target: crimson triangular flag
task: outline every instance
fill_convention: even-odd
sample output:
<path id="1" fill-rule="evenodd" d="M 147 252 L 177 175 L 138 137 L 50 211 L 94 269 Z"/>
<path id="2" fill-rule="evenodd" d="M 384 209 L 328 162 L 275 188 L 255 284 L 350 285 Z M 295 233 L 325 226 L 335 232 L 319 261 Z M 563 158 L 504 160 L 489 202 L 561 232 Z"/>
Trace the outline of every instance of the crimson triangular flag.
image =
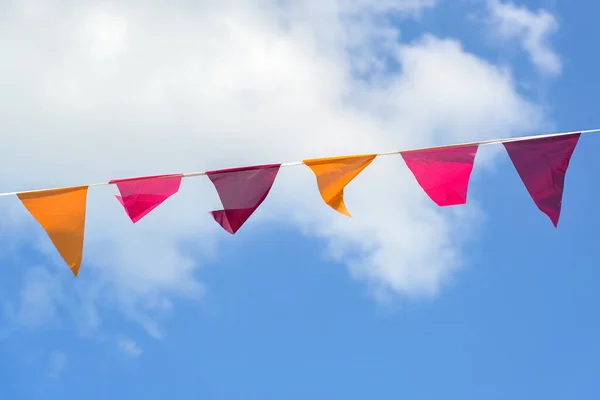
<path id="1" fill-rule="evenodd" d="M 138 221 L 161 204 L 171 196 L 178 192 L 183 175 L 177 174 L 175 175 L 164 175 L 133 178 L 116 180 L 111 180 L 109 183 L 117 185 L 121 196 L 115 196 L 125 209 L 126 212 L 134 223 Z"/>
<path id="2" fill-rule="evenodd" d="M 410 151 L 400 153 L 419 184 L 430 198 L 439 206 L 448 206 L 466 203 L 469 182 L 473 167 L 478 145 L 471 146 Z"/>
<path id="3" fill-rule="evenodd" d="M 557 227 L 561 210 L 565 178 L 571 157 L 580 137 L 580 133 L 567 135 L 514 141 L 504 143 L 505 148 L 525 186 L 538 208 L 550 218 L 555 227 Z"/>
<path id="4" fill-rule="evenodd" d="M 267 165 L 212 171 L 206 173 L 214 185 L 223 205 L 223 210 L 212 211 L 212 214 L 216 222 L 220 224 L 228 233 L 235 234 L 266 198 L 274 182 L 280 168 L 280 164 Z"/>

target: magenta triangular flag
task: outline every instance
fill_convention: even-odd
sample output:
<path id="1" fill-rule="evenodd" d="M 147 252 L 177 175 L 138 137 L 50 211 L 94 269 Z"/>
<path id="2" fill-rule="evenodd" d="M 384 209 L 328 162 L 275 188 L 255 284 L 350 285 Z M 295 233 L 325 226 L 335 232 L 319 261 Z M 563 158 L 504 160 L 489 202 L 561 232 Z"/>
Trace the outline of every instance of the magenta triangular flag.
<path id="1" fill-rule="evenodd" d="M 430 198 L 439 206 L 446 206 L 466 204 L 469 181 L 473 168 L 478 146 L 470 146 L 401 152 L 403 159 L 419 184 Z"/>
<path id="2" fill-rule="evenodd" d="M 220 224 L 228 233 L 235 234 L 266 198 L 274 182 L 280 168 L 280 164 L 267 165 L 212 171 L 206 173 L 214 185 L 223 205 L 224 210 L 213 211 L 212 214 L 216 222 Z"/>
<path id="3" fill-rule="evenodd" d="M 525 186 L 538 208 L 550 218 L 555 227 L 557 227 L 561 210 L 565 178 L 572 154 L 575 149 L 581 133 L 567 135 L 514 141 L 504 143 L 505 148 Z"/>
<path id="4" fill-rule="evenodd" d="M 178 192 L 183 174 L 178 174 L 174 175 L 163 175 L 114 180 L 108 182 L 117 185 L 121 196 L 115 196 L 123 206 L 130 219 L 135 223 L 161 204 L 171 196 Z"/>

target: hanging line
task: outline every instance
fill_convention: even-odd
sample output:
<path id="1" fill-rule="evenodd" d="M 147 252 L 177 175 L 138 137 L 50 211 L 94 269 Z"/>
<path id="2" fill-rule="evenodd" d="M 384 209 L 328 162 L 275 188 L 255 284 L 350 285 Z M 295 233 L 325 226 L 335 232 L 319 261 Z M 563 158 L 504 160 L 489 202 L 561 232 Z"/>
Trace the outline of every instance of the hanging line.
<path id="1" fill-rule="evenodd" d="M 516 137 L 478 141 L 455 144 L 426 147 L 404 150 L 390 152 L 376 153 L 376 156 L 386 156 L 428 150 L 455 148 L 471 146 L 479 146 L 496 144 L 527 140 L 547 138 L 557 137 L 575 134 L 579 133 L 583 134 L 600 132 L 600 129 L 593 129 L 589 130 L 555 133 L 539 135 Z M 10 196 L 19 194 L 40 192 L 48 190 L 57 190 L 69 188 L 70 187 L 59 187 L 61 188 L 43 189 L 39 189 L 23 191 L 9 192 L 0 193 L 0 197 Z M 172 176 L 166 175 L 165 176 L 149 177 L 132 178 L 131 181 L 155 180 L 172 178 Z M 184 173 L 182 175 L 183 178 L 202 176 L 207 175 L 207 171 Z M 111 185 L 118 182 L 104 182 L 100 183 L 94 183 L 86 185 L 77 185 L 80 186 L 94 187 Z M 283 163 L 279 167 L 291 167 L 303 165 L 303 161 Z M 78 186 L 69 186 L 73 188 Z M 346 157 L 352 157 L 351 155 Z"/>

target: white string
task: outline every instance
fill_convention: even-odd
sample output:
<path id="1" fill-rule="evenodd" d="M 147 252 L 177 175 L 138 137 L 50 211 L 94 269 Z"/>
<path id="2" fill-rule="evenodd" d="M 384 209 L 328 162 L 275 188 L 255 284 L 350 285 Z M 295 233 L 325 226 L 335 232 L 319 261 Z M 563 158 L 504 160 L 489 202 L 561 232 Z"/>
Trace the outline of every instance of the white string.
<path id="1" fill-rule="evenodd" d="M 488 145 L 512 142 L 517 141 L 556 137 L 564 136 L 578 133 L 583 134 L 600 132 L 600 129 L 594 129 L 590 130 L 556 133 L 540 135 L 517 137 L 479 141 L 456 144 L 420 148 L 380 153 L 376 153 L 376 156 L 380 156 L 397 155 L 403 152 L 413 152 L 427 150 L 438 149 Z M 78 186 L 64 187 L 48 189 L 40 189 L 24 191 L 10 192 L 0 193 L 0 197 L 10 196 L 19 194 L 40 192 L 48 190 L 56 190 L 73 188 Z M 199 172 L 182 173 L 183 178 L 202 176 L 206 175 L 208 171 L 201 171 Z M 303 161 L 281 163 L 279 167 L 291 167 L 303 165 Z M 138 179 L 134 178 L 134 180 L 154 180 L 171 178 L 173 176 L 168 176 L 148 177 L 142 177 Z M 111 185 L 117 183 L 106 182 L 83 185 L 79 186 L 95 187 Z"/>

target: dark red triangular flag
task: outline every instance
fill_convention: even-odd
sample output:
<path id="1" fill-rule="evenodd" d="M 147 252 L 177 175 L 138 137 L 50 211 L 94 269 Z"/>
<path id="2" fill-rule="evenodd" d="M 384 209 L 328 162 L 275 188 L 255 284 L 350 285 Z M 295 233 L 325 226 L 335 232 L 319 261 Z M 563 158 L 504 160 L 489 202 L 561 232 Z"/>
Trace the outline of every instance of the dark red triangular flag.
<path id="1" fill-rule="evenodd" d="M 214 185 L 221 200 L 224 209 L 211 212 L 215 221 L 231 234 L 235 234 L 266 198 L 272 186 L 280 168 L 280 164 L 267 165 L 212 171 L 206 173 Z"/>
<path id="2" fill-rule="evenodd" d="M 565 178 L 571 157 L 580 137 L 580 133 L 568 135 L 513 141 L 504 143 L 505 148 L 525 186 L 538 208 L 550 218 L 555 227 L 557 227 L 561 210 Z"/>
<path id="3" fill-rule="evenodd" d="M 419 184 L 430 198 L 439 206 L 448 206 L 466 203 L 469 181 L 473 168 L 478 145 L 471 146 L 410 151 L 400 153 Z"/>

